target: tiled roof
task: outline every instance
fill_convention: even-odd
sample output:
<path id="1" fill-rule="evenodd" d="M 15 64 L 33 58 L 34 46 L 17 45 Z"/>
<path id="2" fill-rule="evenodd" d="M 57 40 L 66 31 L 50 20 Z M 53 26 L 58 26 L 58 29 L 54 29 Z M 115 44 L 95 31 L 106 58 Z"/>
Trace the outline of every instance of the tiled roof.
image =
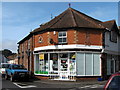
<path id="1" fill-rule="evenodd" d="M 104 22 L 101 24 L 107 29 L 111 30 L 114 24 L 116 23 L 115 20 L 112 20 Z"/>
<path id="2" fill-rule="evenodd" d="M 68 8 L 68 9 L 56 17 L 50 21 L 46 23 L 45 24 L 40 26 L 41 27 L 36 29 L 32 32 L 35 32 L 40 31 L 46 29 L 61 28 L 76 27 L 80 27 L 95 28 L 105 28 L 99 24 L 102 22 L 91 17 L 76 10 L 71 8 Z"/>
<path id="3" fill-rule="evenodd" d="M 63 30 L 61 28 L 77 28 L 81 27 L 84 28 L 88 28 L 103 29 L 110 30 L 114 27 L 112 26 L 117 26 L 115 20 L 114 20 L 103 22 L 93 18 L 87 15 L 72 8 L 69 8 L 62 13 L 53 19 L 46 23 L 42 25 L 40 25 L 40 27 L 33 30 L 35 31 L 30 32 L 30 34 L 20 41 L 19 40 L 18 44 L 22 42 L 33 35 L 34 33 L 38 33 L 37 32 L 46 30 L 51 29 L 59 29 Z"/>

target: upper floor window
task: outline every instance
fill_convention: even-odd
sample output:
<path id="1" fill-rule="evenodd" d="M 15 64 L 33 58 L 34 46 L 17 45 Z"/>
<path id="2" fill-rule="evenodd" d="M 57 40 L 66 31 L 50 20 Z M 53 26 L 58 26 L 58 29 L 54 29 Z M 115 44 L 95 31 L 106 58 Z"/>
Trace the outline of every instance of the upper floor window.
<path id="1" fill-rule="evenodd" d="M 110 33 L 110 41 L 117 43 L 117 34 L 113 29 Z"/>
<path id="2" fill-rule="evenodd" d="M 58 35 L 58 42 L 59 44 L 66 43 L 67 43 L 67 32 L 65 31 L 63 32 L 59 32 Z"/>

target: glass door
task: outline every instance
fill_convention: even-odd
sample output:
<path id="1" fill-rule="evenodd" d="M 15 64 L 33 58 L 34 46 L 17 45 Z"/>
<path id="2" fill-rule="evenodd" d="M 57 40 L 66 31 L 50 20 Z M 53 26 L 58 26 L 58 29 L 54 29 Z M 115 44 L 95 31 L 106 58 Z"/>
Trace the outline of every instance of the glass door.
<path id="1" fill-rule="evenodd" d="M 68 54 L 62 54 L 64 53 L 60 54 L 60 71 L 68 71 Z"/>
<path id="2" fill-rule="evenodd" d="M 60 53 L 59 55 L 60 67 L 59 76 L 61 80 L 68 80 L 68 53 Z"/>

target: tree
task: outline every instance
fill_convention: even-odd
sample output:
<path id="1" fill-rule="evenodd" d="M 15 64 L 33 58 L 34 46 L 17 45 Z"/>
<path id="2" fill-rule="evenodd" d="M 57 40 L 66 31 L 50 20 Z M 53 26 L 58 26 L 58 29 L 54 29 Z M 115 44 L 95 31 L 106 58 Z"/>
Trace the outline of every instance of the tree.
<path id="1" fill-rule="evenodd" d="M 4 49 L 2 52 L 2 53 L 5 57 L 9 57 L 8 56 L 13 54 L 12 51 L 8 50 L 9 49 Z"/>

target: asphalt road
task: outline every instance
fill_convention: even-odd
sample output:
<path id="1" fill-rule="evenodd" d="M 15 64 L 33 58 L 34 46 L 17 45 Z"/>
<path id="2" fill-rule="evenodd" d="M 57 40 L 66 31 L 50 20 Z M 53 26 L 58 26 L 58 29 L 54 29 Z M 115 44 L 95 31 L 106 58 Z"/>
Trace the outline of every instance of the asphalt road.
<path id="1" fill-rule="evenodd" d="M 93 90 L 91 89 L 97 89 L 95 88 L 103 89 L 104 85 L 106 81 L 98 82 L 99 81 L 95 82 L 67 82 L 63 81 L 65 82 L 57 81 L 49 81 L 51 80 L 47 81 L 35 80 L 31 80 L 28 82 L 18 81 L 12 82 L 8 80 L 3 79 L 1 80 L 2 82 L 2 86 L 3 90 L 9 90 L 24 89 L 26 88 L 34 90 L 35 89 L 40 89 L 40 90 L 44 89 L 46 90 L 47 87 L 47 90 L 49 89 L 56 90 L 80 90 L 85 89 L 89 89 Z"/>

